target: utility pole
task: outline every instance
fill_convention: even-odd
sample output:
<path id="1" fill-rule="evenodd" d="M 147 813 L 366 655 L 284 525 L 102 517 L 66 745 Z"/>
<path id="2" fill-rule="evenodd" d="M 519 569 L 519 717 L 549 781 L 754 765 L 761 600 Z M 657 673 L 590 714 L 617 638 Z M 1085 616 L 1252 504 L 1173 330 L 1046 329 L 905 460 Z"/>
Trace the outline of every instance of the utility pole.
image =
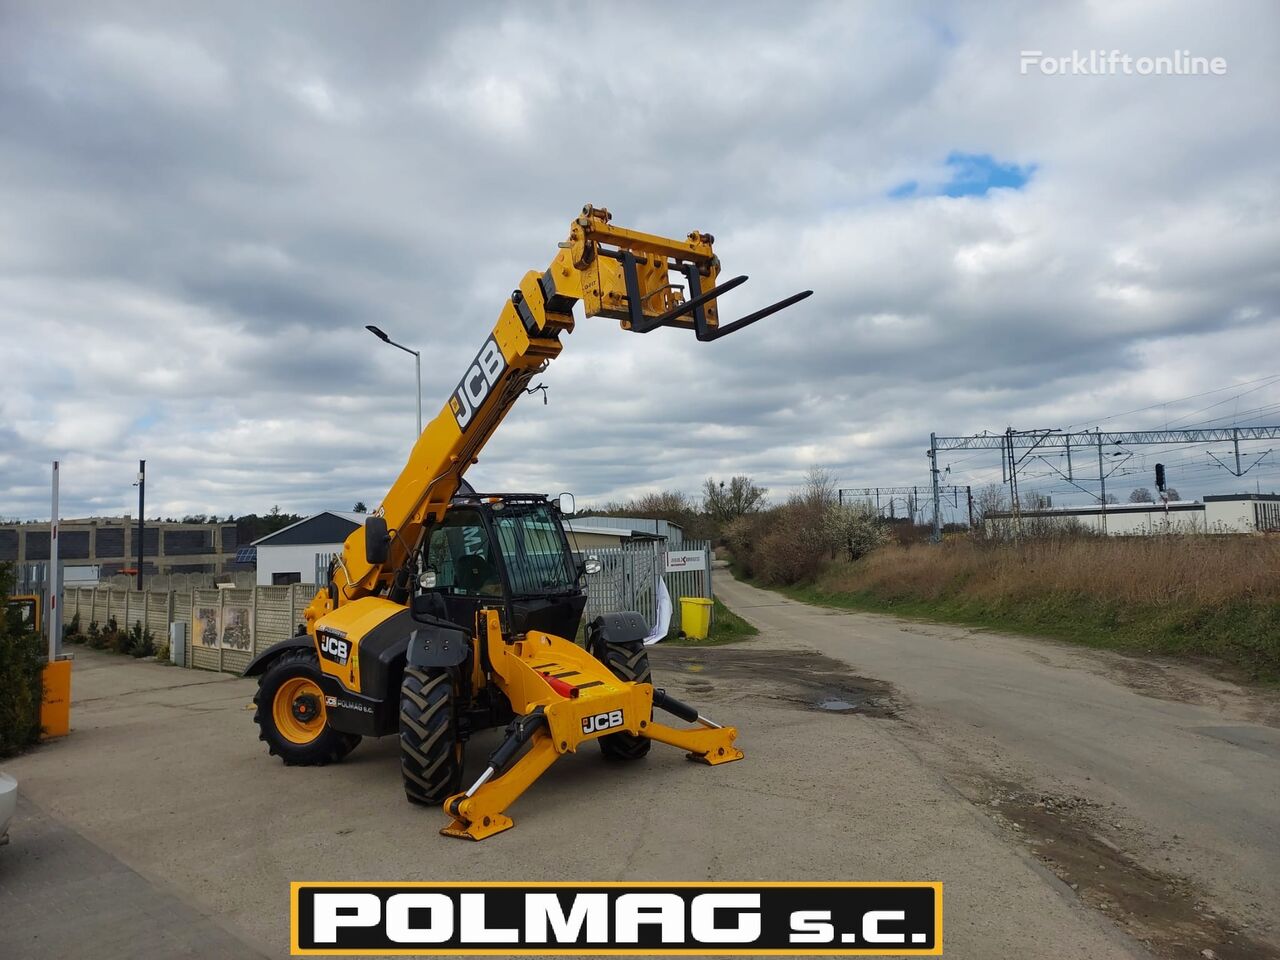
<path id="1" fill-rule="evenodd" d="M 51 664 L 58 659 L 61 641 L 61 608 L 59 602 L 61 583 L 59 557 L 59 461 L 55 460 L 52 464 L 52 489 L 49 574 L 47 579 L 48 601 L 48 610 L 46 618 L 48 633 L 48 659 Z"/>
<path id="2" fill-rule="evenodd" d="M 1006 431 L 1006 436 L 1008 459 L 1008 474 L 1011 498 L 1011 509 L 1013 514 L 1015 539 L 1021 539 L 1022 527 L 1021 508 L 1017 483 L 1017 459 L 1015 452 L 1013 427 L 1009 427 Z"/>
<path id="3" fill-rule="evenodd" d="M 1098 465 L 1100 488 L 1101 519 L 1102 531 L 1105 536 L 1107 532 L 1106 507 L 1107 507 L 1105 481 L 1105 476 L 1102 446 L 1102 435 L 1099 427 L 1097 435 L 1097 443 Z"/>
<path id="4" fill-rule="evenodd" d="M 966 493 L 968 509 L 968 522 L 970 531 L 972 531 L 974 526 L 974 503 L 972 493 L 971 486 L 966 486 Z"/>
<path id="5" fill-rule="evenodd" d="M 1233 427 L 1232 431 L 1235 462 L 1235 475 L 1238 477 L 1242 476 L 1240 459 L 1239 440 L 1239 435 L 1238 428 Z"/>
<path id="6" fill-rule="evenodd" d="M 139 498 L 137 532 L 137 560 L 136 589 L 142 592 L 144 581 L 144 568 L 145 512 L 145 460 L 140 458 L 137 479 L 137 484 L 139 491 Z"/>
<path id="7" fill-rule="evenodd" d="M 931 433 L 931 442 L 928 454 L 931 464 L 932 493 L 933 501 L 933 530 L 932 539 L 934 543 L 940 543 L 942 538 L 940 498 L 939 479 L 939 469 L 937 464 L 936 433 Z"/>

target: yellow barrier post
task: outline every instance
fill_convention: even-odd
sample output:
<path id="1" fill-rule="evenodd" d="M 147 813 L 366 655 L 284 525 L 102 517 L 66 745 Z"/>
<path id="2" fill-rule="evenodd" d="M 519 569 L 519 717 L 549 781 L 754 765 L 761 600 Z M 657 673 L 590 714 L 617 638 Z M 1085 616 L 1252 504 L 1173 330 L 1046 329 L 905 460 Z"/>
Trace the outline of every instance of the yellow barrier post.
<path id="1" fill-rule="evenodd" d="M 70 731 L 71 675 L 72 662 L 68 660 L 58 660 L 46 664 L 42 672 L 43 691 L 40 712 L 41 738 L 46 739 L 68 735 Z"/>

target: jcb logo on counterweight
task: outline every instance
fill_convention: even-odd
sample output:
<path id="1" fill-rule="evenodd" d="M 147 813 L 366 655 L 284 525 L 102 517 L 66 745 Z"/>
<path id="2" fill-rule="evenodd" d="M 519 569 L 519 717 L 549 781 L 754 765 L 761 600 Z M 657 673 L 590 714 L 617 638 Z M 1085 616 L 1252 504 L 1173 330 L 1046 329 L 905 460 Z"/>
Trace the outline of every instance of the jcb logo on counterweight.
<path id="1" fill-rule="evenodd" d="M 582 728 L 584 735 L 624 725 L 623 711 L 619 709 L 610 712 L 584 717 L 582 721 Z"/>
<path id="2" fill-rule="evenodd" d="M 320 639 L 319 645 L 322 655 L 341 664 L 346 664 L 350 648 L 348 641 L 324 633 Z"/>
<path id="3" fill-rule="evenodd" d="M 449 405 L 460 429 L 466 430 L 478 409 L 488 396 L 506 366 L 506 359 L 491 336 L 483 346 L 450 398 Z"/>

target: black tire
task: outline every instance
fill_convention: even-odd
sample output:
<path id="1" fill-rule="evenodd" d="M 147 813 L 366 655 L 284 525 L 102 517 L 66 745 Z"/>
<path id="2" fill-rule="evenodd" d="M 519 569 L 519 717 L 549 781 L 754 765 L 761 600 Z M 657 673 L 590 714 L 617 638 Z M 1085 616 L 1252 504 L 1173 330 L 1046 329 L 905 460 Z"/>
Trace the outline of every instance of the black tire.
<path id="1" fill-rule="evenodd" d="M 414 803 L 440 805 L 450 796 L 459 792 L 463 770 L 464 744 L 459 738 L 455 701 L 455 683 L 451 672 L 444 670 L 423 670 L 406 666 L 401 688 L 399 722 L 402 777 L 407 798 Z"/>
<path id="2" fill-rule="evenodd" d="M 312 650 L 295 649 L 286 651 L 272 661 L 260 678 L 254 698 L 255 711 L 253 721 L 259 726 L 259 739 L 266 743 L 270 755 L 279 757 L 286 766 L 318 766 L 340 761 L 359 744 L 361 736 L 336 731 L 324 721 L 323 697 L 319 696 L 321 673 L 316 655 Z M 303 692 L 298 699 L 307 710 L 316 710 L 318 719 L 314 736 L 304 743 L 290 738 L 279 728 L 274 707 L 283 687 L 299 680 L 309 681 L 317 693 Z"/>
<path id="3" fill-rule="evenodd" d="M 598 642 L 594 655 L 600 660 L 619 678 L 626 681 L 652 683 L 651 672 L 646 649 L 642 641 L 623 643 L 611 643 L 603 640 Z M 598 742 L 604 756 L 609 760 L 628 761 L 640 759 L 648 754 L 651 743 L 650 739 L 623 732 L 598 737 Z"/>

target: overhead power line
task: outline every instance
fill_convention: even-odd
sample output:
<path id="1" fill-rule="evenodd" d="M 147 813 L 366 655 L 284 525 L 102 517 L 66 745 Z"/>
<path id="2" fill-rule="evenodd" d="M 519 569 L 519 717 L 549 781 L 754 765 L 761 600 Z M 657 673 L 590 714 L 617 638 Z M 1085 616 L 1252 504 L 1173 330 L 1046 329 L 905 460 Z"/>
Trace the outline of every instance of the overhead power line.
<path id="1" fill-rule="evenodd" d="M 1229 442 L 1276 439 L 1280 438 L 1280 425 L 1266 426 L 1112 432 L 1095 431 L 1071 433 L 1054 430 L 1037 430 L 967 436 L 936 436 L 936 449 L 940 451 L 954 450 L 1003 449 L 1028 450 L 1035 449 L 1095 446 L 1100 442 L 1104 445 L 1171 444 Z"/>

